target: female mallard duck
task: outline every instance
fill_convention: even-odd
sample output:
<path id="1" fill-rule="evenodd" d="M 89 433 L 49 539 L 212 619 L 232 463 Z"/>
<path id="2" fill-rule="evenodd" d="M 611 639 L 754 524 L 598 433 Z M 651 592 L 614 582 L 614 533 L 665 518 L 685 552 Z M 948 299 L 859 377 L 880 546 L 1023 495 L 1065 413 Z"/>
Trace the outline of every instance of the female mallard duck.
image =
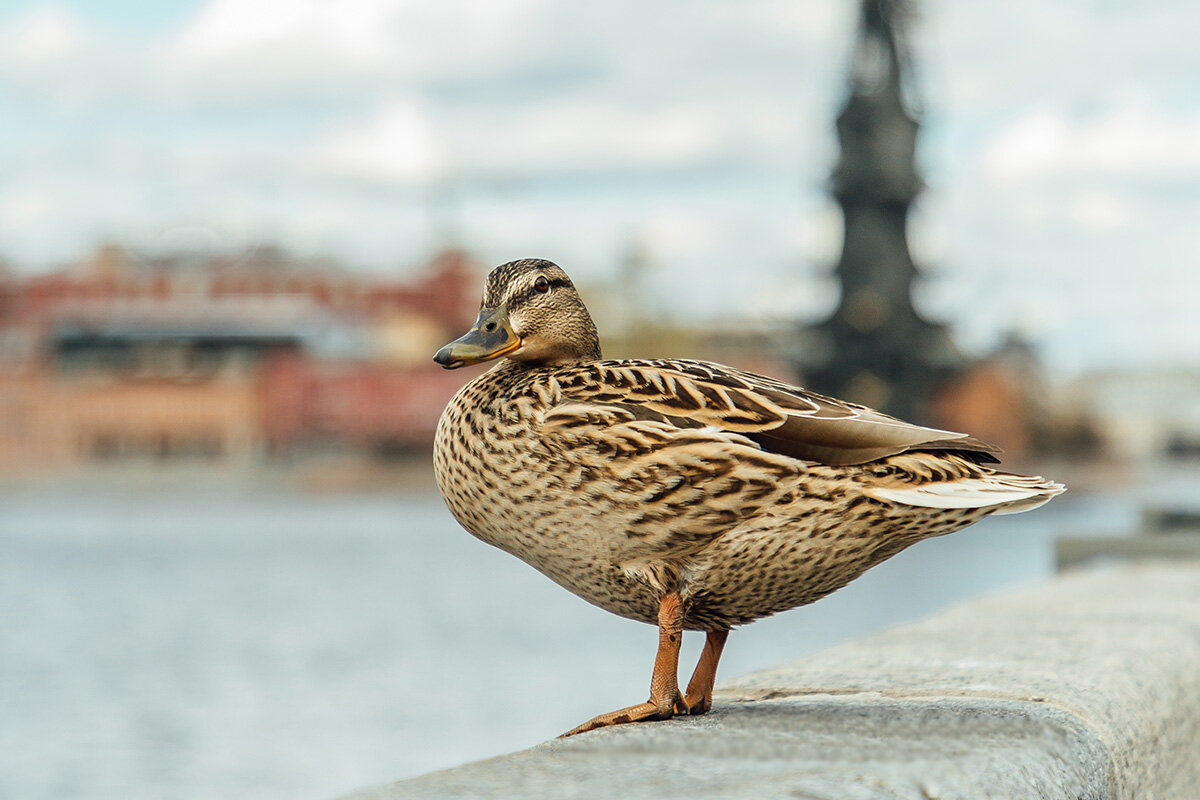
<path id="1" fill-rule="evenodd" d="M 448 370 L 504 357 L 496 366 L 468 383 L 450 401 L 437 426 L 434 461 L 438 486 L 453 515 L 471 534 L 520 558 L 578 596 L 616 614 L 660 627 L 649 701 L 596 717 L 566 735 L 625 722 L 669 718 L 676 713 L 704 714 L 710 707 L 717 663 L 730 628 L 815 601 L 919 540 L 956 531 L 990 514 L 1031 510 L 1064 490 L 1057 482 L 996 472 L 995 448 L 963 434 L 916 426 L 869 409 L 721 365 L 687 360 L 602 360 L 596 327 L 569 277 L 552 262 L 531 259 L 506 263 L 490 272 L 476 325 L 434 356 Z M 679 647 L 683 629 L 707 632 L 706 644 L 685 694 L 676 685 Z"/>

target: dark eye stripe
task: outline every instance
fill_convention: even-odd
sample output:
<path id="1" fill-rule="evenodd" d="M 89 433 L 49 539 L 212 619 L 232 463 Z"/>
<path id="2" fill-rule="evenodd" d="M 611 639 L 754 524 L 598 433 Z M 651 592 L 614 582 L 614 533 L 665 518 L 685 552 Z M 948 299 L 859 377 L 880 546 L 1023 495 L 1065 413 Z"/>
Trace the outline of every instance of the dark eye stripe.
<path id="1" fill-rule="evenodd" d="M 547 294 L 549 290 L 546 293 L 538 292 L 531 286 L 519 293 L 509 299 L 508 303 L 509 309 L 523 304 L 540 294 Z M 549 279 L 548 281 L 550 290 L 571 285 L 570 281 L 565 279 Z"/>

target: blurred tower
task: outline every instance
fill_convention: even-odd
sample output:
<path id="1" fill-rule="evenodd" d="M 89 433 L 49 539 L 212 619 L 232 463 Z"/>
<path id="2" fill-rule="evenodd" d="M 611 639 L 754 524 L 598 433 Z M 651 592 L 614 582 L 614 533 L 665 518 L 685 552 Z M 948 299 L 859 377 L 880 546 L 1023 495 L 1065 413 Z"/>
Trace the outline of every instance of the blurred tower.
<path id="1" fill-rule="evenodd" d="M 881 409 L 906 419 L 929 422 L 928 401 L 932 392 L 966 364 L 943 325 L 922 319 L 912 304 L 912 285 L 919 276 L 905 239 L 909 207 L 923 186 L 914 162 L 918 123 L 911 99 L 911 69 L 901 31 L 906 4 L 897 0 L 863 0 L 849 80 L 849 96 L 835 126 L 842 151 L 831 178 L 832 193 L 844 210 L 844 243 L 836 273 L 841 285 L 841 301 L 830 318 L 801 332 L 796 364 L 809 388 Z"/>

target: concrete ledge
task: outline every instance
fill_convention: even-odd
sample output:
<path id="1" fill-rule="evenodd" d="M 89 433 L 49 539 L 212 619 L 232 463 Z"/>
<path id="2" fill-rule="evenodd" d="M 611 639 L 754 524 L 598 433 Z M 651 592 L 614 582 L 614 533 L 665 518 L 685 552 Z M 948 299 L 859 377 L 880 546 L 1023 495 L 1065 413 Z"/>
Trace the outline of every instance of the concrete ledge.
<path id="1" fill-rule="evenodd" d="M 971 602 L 931 619 L 833 649 L 804 660 L 723 684 L 708 716 L 602 730 L 517 753 L 356 793 L 351 800 L 391 800 L 395 798 L 665 797 L 824 798 L 941 798 L 1196 798 L 1200 789 L 1200 565 L 1141 564 L 1070 574 L 1029 590 Z"/>

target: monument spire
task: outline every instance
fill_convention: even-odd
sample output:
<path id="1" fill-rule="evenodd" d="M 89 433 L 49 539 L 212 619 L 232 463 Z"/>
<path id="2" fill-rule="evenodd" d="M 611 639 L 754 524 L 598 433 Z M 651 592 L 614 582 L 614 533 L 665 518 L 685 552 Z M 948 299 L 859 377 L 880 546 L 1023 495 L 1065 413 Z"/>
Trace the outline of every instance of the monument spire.
<path id="1" fill-rule="evenodd" d="M 918 123 L 910 65 L 902 32 L 907 5 L 893 0 L 863 0 L 849 78 L 849 95 L 836 123 L 841 153 L 832 174 L 831 189 L 843 212 L 844 230 L 843 250 L 835 271 L 842 292 L 833 316 L 803 332 L 797 365 L 811 389 L 870 405 L 915 421 L 929 421 L 925 406 L 931 393 L 965 364 L 943 325 L 921 318 L 912 303 L 912 285 L 920 278 L 907 244 L 906 230 L 909 207 L 923 186 L 914 161 Z"/>

